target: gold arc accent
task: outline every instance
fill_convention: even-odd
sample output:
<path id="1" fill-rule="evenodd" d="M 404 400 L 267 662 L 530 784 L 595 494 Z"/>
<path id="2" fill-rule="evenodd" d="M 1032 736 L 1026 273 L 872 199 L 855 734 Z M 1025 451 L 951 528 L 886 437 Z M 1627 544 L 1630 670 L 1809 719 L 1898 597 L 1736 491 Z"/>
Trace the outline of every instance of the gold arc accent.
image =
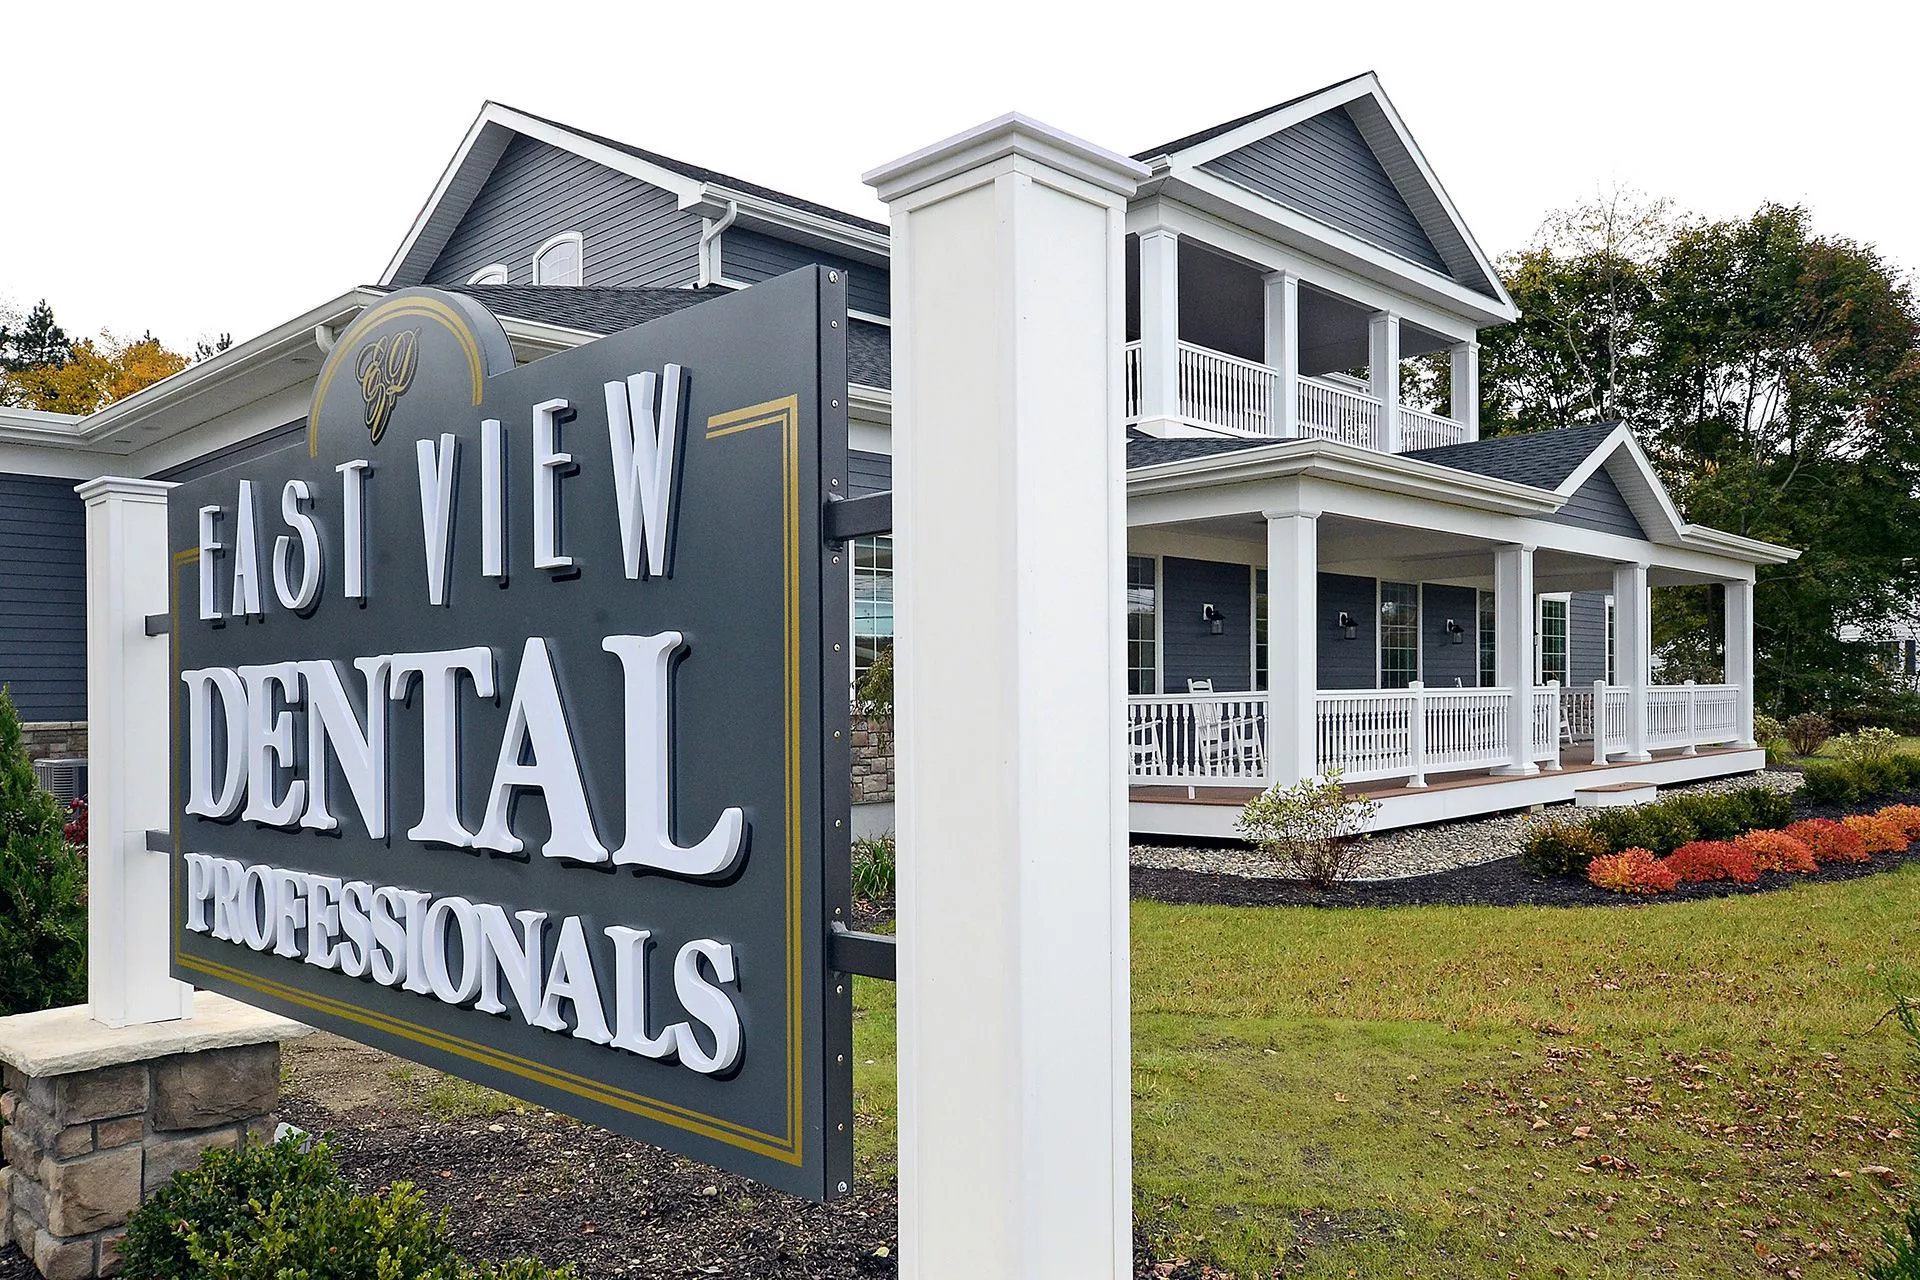
<path id="1" fill-rule="evenodd" d="M 310 459 L 317 457 L 318 447 L 317 431 L 319 418 L 335 374 L 346 361 L 346 353 L 371 327 L 388 319 L 417 317 L 437 321 L 453 334 L 467 359 L 471 378 L 471 404 L 477 406 L 481 403 L 485 370 L 478 341 L 465 317 L 453 308 L 433 298 L 409 297 L 380 303 L 362 313 L 335 340 L 333 349 L 317 383 L 309 414 L 308 439 Z"/>
<path id="2" fill-rule="evenodd" d="M 184 914 L 175 912 L 173 963 L 182 968 L 487 1066 L 530 1081 L 793 1166 L 804 1164 L 804 1135 L 799 1124 L 803 1095 L 803 1049 L 799 1013 L 801 984 L 800 925 L 800 689 L 798 441 L 798 396 L 790 396 L 709 418 L 706 435 L 709 440 L 769 425 L 781 425 L 782 451 L 787 758 L 788 1029 L 789 1055 L 788 1137 L 784 1140 L 739 1124 L 587 1078 L 469 1040 L 183 953 Z M 180 674 L 179 615 L 179 569 L 199 559 L 198 548 L 174 554 L 172 663 L 176 685 Z M 174 777 L 174 903 L 180 902 L 183 826 L 178 777 Z M 416 313 L 396 308 L 383 317 L 364 314 L 335 344 L 347 343 L 355 328 L 389 317 Z M 178 697 L 172 694 L 172 758 L 179 760 Z M 476 345 L 472 348 L 475 405 L 480 401 L 481 374 Z M 313 423 L 309 422 L 310 457 L 317 454 Z M 432 299 L 409 299 L 448 310 Z M 323 388 L 316 392 L 315 421 L 318 410 Z"/>

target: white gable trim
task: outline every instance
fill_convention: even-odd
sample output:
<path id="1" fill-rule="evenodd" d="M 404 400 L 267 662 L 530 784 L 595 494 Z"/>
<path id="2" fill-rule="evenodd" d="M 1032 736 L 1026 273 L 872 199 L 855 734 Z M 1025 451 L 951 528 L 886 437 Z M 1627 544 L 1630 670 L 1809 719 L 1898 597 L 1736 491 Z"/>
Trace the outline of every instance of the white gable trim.
<path id="1" fill-rule="evenodd" d="M 1355 117 L 1363 136 L 1444 259 L 1455 261 L 1464 252 L 1496 292 L 1496 308 L 1505 320 L 1517 319 L 1518 310 L 1485 252 L 1481 249 L 1373 73 L 1369 71 L 1266 114 L 1221 135 L 1165 156 L 1168 171 L 1181 182 L 1193 183 L 1199 166 L 1333 109 L 1366 99 L 1379 118 L 1367 109 Z M 1311 218 L 1315 230 L 1323 229 L 1345 242 L 1367 243 Z M 1417 177 L 1419 188 L 1409 193 L 1407 179 Z M 1405 263 L 1398 255 L 1385 254 L 1392 262 Z M 1262 205 L 1273 204 L 1263 197 L 1254 197 Z"/>
<path id="2" fill-rule="evenodd" d="M 449 204 L 448 195 L 464 177 L 476 194 L 514 134 L 532 138 L 674 194 L 682 211 L 737 204 L 742 219 L 803 236 L 821 246 L 885 262 L 889 236 L 713 183 L 706 183 L 492 101 L 486 102 L 379 280 L 382 287 L 391 287 L 400 269 L 420 243 L 435 232 L 448 237 L 469 206 Z"/>

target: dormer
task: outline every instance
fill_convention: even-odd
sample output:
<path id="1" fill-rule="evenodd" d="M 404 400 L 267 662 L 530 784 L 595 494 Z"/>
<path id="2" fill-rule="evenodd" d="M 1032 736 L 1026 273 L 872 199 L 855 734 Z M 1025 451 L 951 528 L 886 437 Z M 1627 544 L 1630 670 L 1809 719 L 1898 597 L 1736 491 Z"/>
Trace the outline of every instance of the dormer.
<path id="1" fill-rule="evenodd" d="M 1371 72 L 1138 154 L 1154 174 L 1129 208 L 1127 422 L 1149 435 L 1317 436 L 1395 453 L 1460 443 L 1478 438 L 1478 329 L 1514 320 L 1517 309 Z M 1445 404 L 1417 402 L 1404 381 L 1404 361 L 1445 352 L 1451 393 Z"/>

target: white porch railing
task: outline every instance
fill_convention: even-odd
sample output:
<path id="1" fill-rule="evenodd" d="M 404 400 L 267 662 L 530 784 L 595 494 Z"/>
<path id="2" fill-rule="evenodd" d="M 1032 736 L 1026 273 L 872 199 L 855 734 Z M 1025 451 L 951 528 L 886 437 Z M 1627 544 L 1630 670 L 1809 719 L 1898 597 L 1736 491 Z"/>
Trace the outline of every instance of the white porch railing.
<path id="1" fill-rule="evenodd" d="M 1182 342 L 1178 354 L 1181 413 L 1189 421 L 1249 434 L 1270 434 L 1272 430 L 1272 407 L 1279 379 L 1278 372 L 1268 366 Z"/>
<path id="2" fill-rule="evenodd" d="M 1469 442 L 1473 438 L 1465 424 L 1434 414 L 1409 408 L 1402 404 L 1399 411 L 1402 450 L 1407 452 Z"/>
<path id="3" fill-rule="evenodd" d="M 1312 378 L 1302 378 L 1298 383 L 1298 414 L 1300 435 L 1317 437 L 1382 451 L 1387 447 L 1383 418 L 1385 408 L 1377 398 Z"/>
<path id="4" fill-rule="evenodd" d="M 1321 691 L 1316 696 L 1314 735 L 1316 770 L 1338 768 L 1349 783 L 1402 778 L 1419 787 L 1429 774 L 1492 768 L 1509 764 L 1508 716 L 1512 695 L 1510 689 L 1414 689 Z M 1268 785 L 1268 695 L 1258 692 L 1132 696 L 1127 711 L 1130 780 L 1137 783 L 1261 786 Z M 1620 686 L 1563 690 L 1551 685 L 1531 690 L 1531 759 L 1549 769 L 1559 767 L 1565 745 L 1593 742 L 1597 727 L 1596 759 L 1626 751 L 1630 744 L 1630 690 Z M 1739 735 L 1737 689 L 1728 685 L 1683 685 L 1648 689 L 1648 749 L 1685 749 L 1734 741 Z"/>
<path id="5" fill-rule="evenodd" d="M 1268 780 L 1266 743 L 1267 695 L 1263 693 L 1238 694 L 1141 695 L 1128 698 L 1127 719 L 1130 776 L 1134 781 L 1218 785 L 1266 785 Z"/>

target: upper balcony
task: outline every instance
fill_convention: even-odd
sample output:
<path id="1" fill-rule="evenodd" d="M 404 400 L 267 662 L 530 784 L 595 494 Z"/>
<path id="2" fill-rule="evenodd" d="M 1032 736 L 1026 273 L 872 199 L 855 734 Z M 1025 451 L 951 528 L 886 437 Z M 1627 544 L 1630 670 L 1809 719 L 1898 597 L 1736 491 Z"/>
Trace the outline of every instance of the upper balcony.
<path id="1" fill-rule="evenodd" d="M 1309 283 L 1289 271 L 1262 272 L 1165 229 L 1153 229 L 1129 239 L 1128 320 L 1132 338 L 1126 349 L 1126 422 L 1155 434 L 1227 434 L 1275 438 L 1318 437 L 1393 454 L 1466 442 L 1478 438 L 1478 347 L 1464 323 L 1451 335 L 1405 320 L 1390 307 L 1371 306 L 1336 292 L 1331 282 Z M 1448 412 L 1436 413 L 1415 403 L 1430 404 L 1443 388 Z"/>

